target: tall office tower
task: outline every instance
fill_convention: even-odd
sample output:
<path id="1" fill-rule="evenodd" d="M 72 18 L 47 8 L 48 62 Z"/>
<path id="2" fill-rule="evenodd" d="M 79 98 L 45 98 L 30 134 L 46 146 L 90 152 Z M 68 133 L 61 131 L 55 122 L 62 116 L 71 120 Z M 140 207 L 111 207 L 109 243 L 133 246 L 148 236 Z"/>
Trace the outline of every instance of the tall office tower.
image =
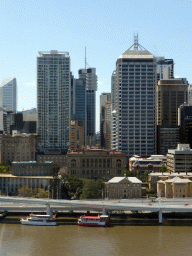
<path id="1" fill-rule="evenodd" d="M 71 71 L 70 73 L 70 77 L 71 89 L 71 115 L 75 114 L 75 80 L 76 80 L 73 75 Z"/>
<path id="2" fill-rule="evenodd" d="M 157 125 L 168 125 L 177 126 L 178 124 L 178 110 L 179 106 L 188 100 L 188 85 L 183 83 L 181 79 L 170 79 L 168 80 L 161 80 L 158 82 L 157 91 Z"/>
<path id="3" fill-rule="evenodd" d="M 178 109 L 180 105 L 187 101 L 188 97 L 188 84 L 186 84 L 180 79 L 170 79 L 168 80 L 159 80 L 157 88 L 157 109 L 158 141 L 157 150 L 159 154 L 167 154 L 168 149 L 172 149 L 176 148 L 179 141 L 179 137 L 178 114 Z"/>
<path id="4" fill-rule="evenodd" d="M 112 111 L 116 109 L 117 97 L 117 88 L 116 75 L 116 71 L 113 71 L 111 78 L 111 103 Z"/>
<path id="5" fill-rule="evenodd" d="M 70 150 L 76 150 L 82 148 L 83 145 L 84 147 L 84 120 L 81 119 L 81 116 L 80 116 L 73 114 L 72 116 L 71 114 L 70 129 Z"/>
<path id="6" fill-rule="evenodd" d="M 100 146 L 106 149 L 111 149 L 111 93 L 102 93 L 100 96 Z"/>
<path id="7" fill-rule="evenodd" d="M 156 84 L 156 60 L 154 56 L 140 45 L 136 35 L 133 45 L 118 58 L 116 64 L 117 88 L 117 115 L 116 119 L 117 127 L 116 125 L 117 143 L 117 149 L 122 152 L 126 153 L 126 157 L 130 157 L 135 154 L 146 157 L 156 153 L 156 123 L 155 125 L 156 117 L 155 106 Z M 134 46 L 133 50 L 130 49 Z"/>
<path id="8" fill-rule="evenodd" d="M 157 65 L 157 84 L 159 80 L 164 79 L 174 79 L 174 63 L 173 59 L 166 59 L 163 57 L 156 57 Z"/>
<path id="9" fill-rule="evenodd" d="M 192 148 L 192 106 L 188 104 L 183 104 L 179 107 L 178 112 L 178 124 L 180 128 L 180 143 L 185 144 L 190 144 L 190 148 Z"/>
<path id="10" fill-rule="evenodd" d="M 191 83 L 188 87 L 188 102 L 191 106 L 192 104 L 192 85 Z"/>
<path id="11" fill-rule="evenodd" d="M 84 69 L 80 69 L 78 73 L 79 73 L 79 79 L 84 79 L 86 84 L 85 103 L 86 112 L 85 117 L 85 145 L 87 145 L 91 146 L 95 145 L 95 127 L 96 107 L 96 97 L 97 85 L 97 81 L 96 68 L 88 68 Z"/>
<path id="12" fill-rule="evenodd" d="M 16 113 L 17 103 L 17 85 L 16 78 L 6 78 L 1 81 L 0 88 L 0 106 L 6 109 L 6 111 L 11 111 L 14 113 Z"/>
<path id="13" fill-rule="evenodd" d="M 70 83 L 70 58 L 68 52 L 60 52 L 53 50 L 49 52 L 39 52 L 39 56 L 37 58 L 37 98 L 38 120 L 38 147 L 41 152 L 47 153 L 61 153 L 65 151 L 69 148 L 69 138 L 70 116 L 71 109 L 70 102 L 71 98 Z"/>

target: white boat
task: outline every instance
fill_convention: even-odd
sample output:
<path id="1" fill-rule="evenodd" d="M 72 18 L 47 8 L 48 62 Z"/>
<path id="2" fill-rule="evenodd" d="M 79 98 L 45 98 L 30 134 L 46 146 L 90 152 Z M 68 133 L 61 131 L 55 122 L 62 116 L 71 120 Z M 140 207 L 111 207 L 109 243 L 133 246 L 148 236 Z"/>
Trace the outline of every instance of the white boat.
<path id="1" fill-rule="evenodd" d="M 78 218 L 78 225 L 80 226 L 97 227 L 109 227 L 109 216 L 107 215 L 90 216 L 84 216 L 86 215 L 82 216 L 81 216 L 79 220 Z"/>
<path id="2" fill-rule="evenodd" d="M 30 225 L 47 226 L 56 226 L 57 224 L 55 216 L 51 217 L 50 215 L 40 215 L 30 214 L 29 217 L 25 218 L 21 218 L 20 220 L 21 224 L 26 225 Z"/>

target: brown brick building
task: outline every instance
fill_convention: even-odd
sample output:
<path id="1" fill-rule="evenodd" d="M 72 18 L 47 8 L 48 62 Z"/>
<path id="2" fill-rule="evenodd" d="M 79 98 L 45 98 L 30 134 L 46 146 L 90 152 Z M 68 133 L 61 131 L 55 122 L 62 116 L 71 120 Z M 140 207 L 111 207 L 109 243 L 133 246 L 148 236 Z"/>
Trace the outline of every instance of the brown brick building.
<path id="1" fill-rule="evenodd" d="M 16 134 L 15 136 L 7 135 L 1 135 L 0 138 L 0 161 L 7 161 L 11 162 L 16 161 L 18 162 L 23 161 L 35 161 L 36 138 L 36 134 Z"/>
<path id="2" fill-rule="evenodd" d="M 126 161 L 126 157 L 124 153 L 118 152 L 114 150 L 113 151 L 109 151 L 102 149 L 94 148 L 90 148 L 88 149 L 83 149 L 78 151 L 74 151 L 68 152 L 67 157 L 67 172 L 69 175 L 76 176 L 80 178 L 87 178 L 94 179 L 99 178 L 105 181 L 107 181 L 112 178 L 116 176 L 119 176 L 123 170 L 125 170 Z"/>

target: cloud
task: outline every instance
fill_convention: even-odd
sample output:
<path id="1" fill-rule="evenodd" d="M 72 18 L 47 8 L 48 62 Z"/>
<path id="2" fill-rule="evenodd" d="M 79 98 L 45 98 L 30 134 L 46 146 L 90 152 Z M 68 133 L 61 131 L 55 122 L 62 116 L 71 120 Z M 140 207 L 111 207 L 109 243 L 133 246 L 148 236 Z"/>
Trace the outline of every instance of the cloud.
<path id="1" fill-rule="evenodd" d="M 179 78 L 179 76 L 177 75 L 173 76 L 176 78 Z"/>

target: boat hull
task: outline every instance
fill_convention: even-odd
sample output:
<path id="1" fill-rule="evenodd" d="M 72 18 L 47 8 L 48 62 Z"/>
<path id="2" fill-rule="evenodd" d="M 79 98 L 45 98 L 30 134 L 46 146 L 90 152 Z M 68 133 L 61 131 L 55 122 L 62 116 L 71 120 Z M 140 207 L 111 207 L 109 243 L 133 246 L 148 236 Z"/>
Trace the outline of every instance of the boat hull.
<path id="1" fill-rule="evenodd" d="M 104 225 L 94 224 L 90 224 L 78 223 L 79 226 L 94 227 L 109 227 L 109 223 Z"/>
<path id="2" fill-rule="evenodd" d="M 54 222 L 40 221 L 32 221 L 24 220 L 20 220 L 21 224 L 26 225 L 42 226 L 57 226 L 57 222 L 53 221 Z"/>

